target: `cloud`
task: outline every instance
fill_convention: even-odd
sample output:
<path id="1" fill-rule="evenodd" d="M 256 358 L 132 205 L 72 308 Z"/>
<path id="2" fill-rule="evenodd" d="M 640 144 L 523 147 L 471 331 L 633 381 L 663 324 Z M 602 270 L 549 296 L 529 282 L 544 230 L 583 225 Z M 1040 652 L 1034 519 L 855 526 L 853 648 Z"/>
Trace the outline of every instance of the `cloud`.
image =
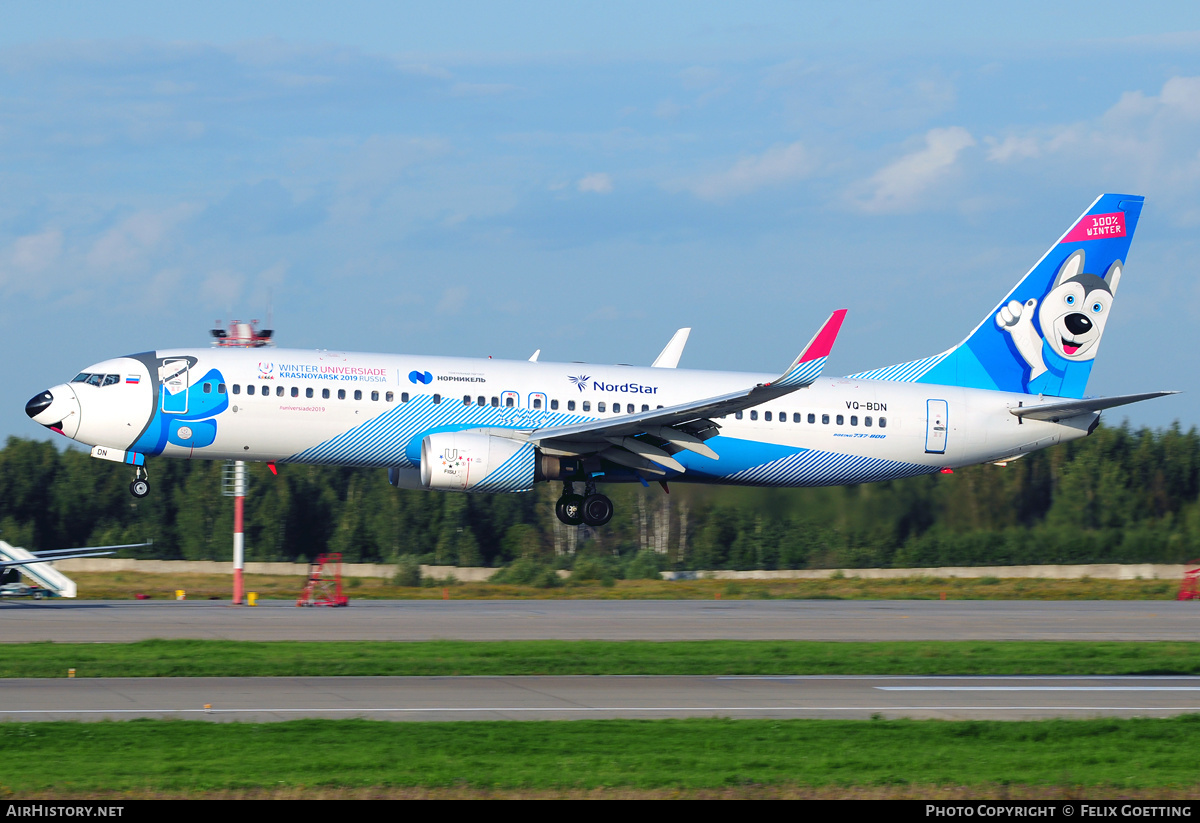
<path id="1" fill-rule="evenodd" d="M 1010 135 L 1001 141 L 993 137 L 988 137 L 983 140 L 989 147 L 987 154 L 987 160 L 995 162 L 1005 162 L 1012 160 L 1038 157 L 1041 153 L 1041 148 L 1037 140 L 1032 137 L 1018 137 Z"/>
<path id="2" fill-rule="evenodd" d="M 875 213 L 901 211 L 914 207 L 921 195 L 952 172 L 962 151 L 977 144 L 967 129 L 955 126 L 947 128 L 935 128 L 926 133 L 924 147 L 902 157 L 873 175 L 865 184 L 868 194 L 866 199 L 857 199 L 858 205 L 864 211 Z"/>
<path id="3" fill-rule="evenodd" d="M 143 262 L 159 247 L 170 230 L 196 212 L 196 206 L 185 204 L 161 211 L 146 210 L 135 213 L 101 235 L 96 241 L 87 255 L 87 263 L 91 266 L 102 269 L 110 269 L 134 266 Z"/>
<path id="4" fill-rule="evenodd" d="M 456 314 L 462 310 L 465 305 L 470 293 L 469 289 L 464 286 L 457 286 L 445 290 L 436 308 L 437 314 L 442 315 Z"/>
<path id="5" fill-rule="evenodd" d="M 63 232 L 58 229 L 49 229 L 40 233 L 21 237 L 14 242 L 10 260 L 14 267 L 30 273 L 44 271 L 61 256 L 63 245 Z"/>
<path id="6" fill-rule="evenodd" d="M 1002 138 L 986 137 L 987 160 L 1038 175 L 1055 174 L 1095 176 L 1102 173 L 1114 188 L 1136 189 L 1158 197 L 1168 196 L 1184 208 L 1175 212 L 1177 219 L 1193 219 L 1195 186 L 1200 182 L 1200 159 L 1195 138 L 1196 121 L 1200 119 L 1200 77 L 1173 76 L 1165 81 L 1157 95 L 1137 90 L 1123 92 L 1113 105 L 1096 118 L 1076 122 L 1031 128 Z"/>
<path id="7" fill-rule="evenodd" d="M 585 176 L 578 182 L 577 187 L 580 192 L 589 192 L 601 194 L 607 194 L 613 192 L 613 184 L 611 176 L 606 173 L 593 173 Z"/>
<path id="8" fill-rule="evenodd" d="M 752 155 L 741 158 L 725 171 L 705 176 L 682 185 L 703 200 L 718 200 L 746 194 L 765 187 L 783 184 L 805 178 L 812 172 L 815 166 L 810 154 L 800 141 L 789 144 L 777 144 L 758 155 Z"/>

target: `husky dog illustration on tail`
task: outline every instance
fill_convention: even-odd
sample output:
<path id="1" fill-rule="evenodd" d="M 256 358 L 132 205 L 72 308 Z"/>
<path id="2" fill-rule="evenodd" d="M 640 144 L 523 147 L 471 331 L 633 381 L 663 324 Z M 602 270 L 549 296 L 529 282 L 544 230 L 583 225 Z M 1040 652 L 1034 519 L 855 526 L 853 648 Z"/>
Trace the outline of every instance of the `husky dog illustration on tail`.
<path id="1" fill-rule="evenodd" d="M 1084 272 L 1085 251 L 1079 250 L 1071 254 L 1063 263 L 1048 294 L 1040 302 L 1033 297 L 1025 302 L 1011 301 L 996 314 L 996 324 L 1011 336 L 1013 343 L 1029 368 L 1026 390 L 1032 393 L 1048 393 L 1072 395 L 1082 392 L 1083 386 L 1073 386 L 1071 364 L 1093 360 L 1096 355 L 1122 270 L 1122 260 L 1112 262 L 1104 277 Z M 1086 371 L 1079 376 L 1086 382 Z"/>

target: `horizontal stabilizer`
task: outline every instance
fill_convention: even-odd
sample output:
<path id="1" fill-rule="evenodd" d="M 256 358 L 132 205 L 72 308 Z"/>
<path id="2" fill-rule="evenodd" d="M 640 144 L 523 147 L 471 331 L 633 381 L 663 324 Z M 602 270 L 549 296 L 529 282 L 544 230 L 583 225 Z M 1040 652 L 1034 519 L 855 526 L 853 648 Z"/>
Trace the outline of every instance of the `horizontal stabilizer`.
<path id="1" fill-rule="evenodd" d="M 1056 421 L 1159 397 L 1179 393 L 1175 391 L 1159 391 L 1146 393 L 1063 401 L 1011 408 L 1010 412 L 1017 417 L 1048 421 Z"/>

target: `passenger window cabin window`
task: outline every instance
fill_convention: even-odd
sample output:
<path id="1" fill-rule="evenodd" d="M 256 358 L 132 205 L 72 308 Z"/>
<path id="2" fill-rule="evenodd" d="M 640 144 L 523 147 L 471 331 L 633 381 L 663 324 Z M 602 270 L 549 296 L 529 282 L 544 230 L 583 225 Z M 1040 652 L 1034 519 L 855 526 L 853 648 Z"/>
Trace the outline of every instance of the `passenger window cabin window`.
<path id="1" fill-rule="evenodd" d="M 741 411 L 736 411 L 734 417 L 739 420 L 743 418 L 743 412 Z"/>
<path id="2" fill-rule="evenodd" d="M 542 402 L 541 398 L 534 398 L 533 405 L 533 409 L 542 409 Z"/>
<path id="3" fill-rule="evenodd" d="M 314 388 L 306 388 L 305 393 L 306 398 L 310 399 L 314 397 Z"/>
<path id="4" fill-rule="evenodd" d="M 602 413 L 607 411 L 606 403 L 603 401 L 599 401 L 597 404 L 597 411 Z"/>
<path id="5" fill-rule="evenodd" d="M 772 413 L 769 411 L 764 411 L 764 422 L 772 422 Z"/>
<path id="6" fill-rule="evenodd" d="M 821 419 L 822 424 L 826 425 L 830 423 L 830 416 L 827 414 L 822 414 Z"/>
<path id="7" fill-rule="evenodd" d="M 219 394 L 225 394 L 227 389 L 226 388 L 226 384 L 219 382 L 217 390 Z"/>
<path id="8" fill-rule="evenodd" d="M 330 399 L 331 395 L 330 389 L 326 388 L 322 390 L 322 399 Z"/>
<path id="9" fill-rule="evenodd" d="M 509 396 L 505 398 L 505 407 L 511 408 L 515 407 L 515 401 L 513 397 Z"/>
<path id="10" fill-rule="evenodd" d="M 285 387 L 281 386 L 276 386 L 276 396 L 283 397 L 285 393 Z"/>
<path id="11" fill-rule="evenodd" d="M 385 398 L 386 402 L 390 403 L 394 402 L 395 397 L 394 392 L 390 391 L 386 393 Z"/>
<path id="12" fill-rule="evenodd" d="M 299 396 L 299 387 L 292 387 L 290 391 L 291 397 L 296 398 Z"/>
<path id="13" fill-rule="evenodd" d="M 463 398 L 463 404 L 466 405 L 471 405 L 472 401 L 472 399 L 470 395 L 465 395 Z"/>
<path id="14" fill-rule="evenodd" d="M 409 402 L 410 396 L 409 398 L 409 393 L 405 392 L 401 394 L 401 403 L 405 403 Z"/>
<path id="15" fill-rule="evenodd" d="M 778 418 L 779 422 L 787 422 L 787 412 L 778 412 Z"/>
<path id="16" fill-rule="evenodd" d="M 478 406 L 483 406 L 487 405 L 487 400 L 485 396 L 478 396 L 476 401 Z"/>
<path id="17" fill-rule="evenodd" d="M 371 400 L 375 402 L 379 401 L 380 396 L 378 391 L 371 391 Z"/>
<path id="18" fill-rule="evenodd" d="M 864 416 L 864 427 L 871 427 L 873 418 L 870 416 Z"/>
<path id="19" fill-rule="evenodd" d="M 550 409 L 556 411 L 559 409 L 559 401 L 556 399 L 552 399 L 550 402 Z"/>
<path id="20" fill-rule="evenodd" d="M 582 411 L 587 412 L 591 412 L 591 405 L 590 401 L 582 401 Z"/>
<path id="21" fill-rule="evenodd" d="M 815 424 L 816 420 L 816 415 L 810 412 L 807 416 L 807 422 L 810 424 Z"/>
<path id="22" fill-rule="evenodd" d="M 844 424 L 844 416 L 840 414 L 836 416 L 836 424 L 840 426 Z"/>
<path id="23" fill-rule="evenodd" d="M 346 389 L 338 389 L 338 400 L 346 400 Z"/>
<path id="24" fill-rule="evenodd" d="M 353 399 L 357 401 L 362 401 L 362 390 L 355 390 Z"/>
<path id="25" fill-rule="evenodd" d="M 241 389 L 240 384 L 232 384 L 232 392 L 234 395 L 238 395 L 241 393 Z"/>
<path id="26" fill-rule="evenodd" d="M 203 393 L 208 394 L 212 392 L 212 384 L 208 382 L 203 383 Z M 100 377 L 98 374 L 96 377 Z"/>
<path id="27" fill-rule="evenodd" d="M 661 409 L 663 408 L 663 404 L 662 406 L 661 404 L 656 406 L 656 409 Z"/>
<path id="28" fill-rule="evenodd" d="M 575 400 L 570 400 L 567 404 L 567 411 L 575 411 L 576 405 Z"/>
<path id="29" fill-rule="evenodd" d="M 802 423 L 802 413 L 793 413 L 793 423 Z"/>
<path id="30" fill-rule="evenodd" d="M 255 395 L 255 387 L 252 383 L 246 386 L 246 395 Z"/>
<path id="31" fill-rule="evenodd" d="M 754 421 L 758 419 L 758 411 L 756 410 L 751 410 L 750 413 L 750 418 L 753 422 Z"/>
<path id="32" fill-rule="evenodd" d="M 858 418 L 855 414 L 850 417 L 850 425 L 855 428 L 858 424 Z"/>
<path id="33" fill-rule="evenodd" d="M 885 428 L 887 425 L 887 417 L 880 417 L 878 422 L 879 428 Z"/>
<path id="34" fill-rule="evenodd" d="M 442 397 L 440 394 L 433 394 L 433 404 L 440 404 Z M 360 394 L 362 393 L 356 391 L 356 395 Z"/>
<path id="35" fill-rule="evenodd" d="M 645 412 L 649 411 L 649 405 L 647 404 L 642 404 L 641 411 Z"/>

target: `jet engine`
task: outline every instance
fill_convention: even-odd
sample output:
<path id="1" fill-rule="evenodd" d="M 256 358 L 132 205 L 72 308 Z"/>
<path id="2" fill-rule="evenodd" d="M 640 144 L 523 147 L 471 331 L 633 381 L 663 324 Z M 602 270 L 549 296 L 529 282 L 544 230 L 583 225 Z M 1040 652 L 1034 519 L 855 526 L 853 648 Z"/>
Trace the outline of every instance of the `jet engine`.
<path id="1" fill-rule="evenodd" d="M 531 443 L 475 432 L 439 432 L 425 437 L 421 443 L 420 480 L 424 488 L 452 491 L 494 492 L 518 492 L 530 490 L 534 486 L 537 452 Z"/>

